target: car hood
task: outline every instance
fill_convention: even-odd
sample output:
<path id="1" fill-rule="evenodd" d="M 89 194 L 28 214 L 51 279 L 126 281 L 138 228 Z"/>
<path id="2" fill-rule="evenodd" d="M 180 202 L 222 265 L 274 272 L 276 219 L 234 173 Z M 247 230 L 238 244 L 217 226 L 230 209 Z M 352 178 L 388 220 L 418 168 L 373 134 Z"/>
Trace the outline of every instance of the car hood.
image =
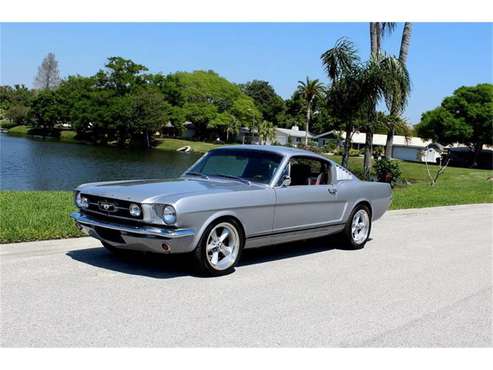
<path id="1" fill-rule="evenodd" d="M 110 182 L 103 182 L 84 184 L 75 189 L 85 194 L 92 195 L 108 198 L 126 200 L 141 203 L 154 203 L 171 202 L 186 196 L 209 193 L 215 193 L 240 191 L 264 188 L 260 185 L 242 183 L 235 180 L 225 180 L 178 178 L 180 179 L 162 180 L 134 180 Z"/>

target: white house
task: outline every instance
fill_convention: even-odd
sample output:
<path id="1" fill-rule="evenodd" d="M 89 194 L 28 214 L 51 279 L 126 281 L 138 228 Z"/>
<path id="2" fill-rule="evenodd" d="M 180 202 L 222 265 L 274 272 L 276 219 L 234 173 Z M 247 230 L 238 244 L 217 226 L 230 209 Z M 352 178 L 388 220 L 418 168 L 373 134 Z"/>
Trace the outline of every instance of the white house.
<path id="1" fill-rule="evenodd" d="M 305 140 L 306 131 L 300 130 L 298 126 L 292 126 L 292 129 L 279 128 L 275 127 L 275 135 L 274 142 L 275 142 L 281 145 L 286 145 L 290 144 L 295 145 L 303 144 Z M 312 139 L 315 137 L 308 131 L 308 140 Z"/>
<path id="2" fill-rule="evenodd" d="M 424 140 L 418 137 L 411 137 L 407 138 L 401 135 L 395 135 L 393 141 L 392 157 L 398 159 L 412 161 L 425 162 L 423 161 L 435 162 L 441 155 L 441 151 L 438 146 L 434 146 L 430 140 Z M 316 137 L 320 146 L 324 146 L 329 140 L 334 140 L 334 138 L 338 138 L 343 141 L 345 140 L 345 132 L 330 131 L 317 136 Z M 366 133 L 354 132 L 351 138 L 351 146 L 358 149 L 365 147 L 366 137 Z M 373 134 L 373 147 L 385 147 L 387 135 L 383 134 Z"/>

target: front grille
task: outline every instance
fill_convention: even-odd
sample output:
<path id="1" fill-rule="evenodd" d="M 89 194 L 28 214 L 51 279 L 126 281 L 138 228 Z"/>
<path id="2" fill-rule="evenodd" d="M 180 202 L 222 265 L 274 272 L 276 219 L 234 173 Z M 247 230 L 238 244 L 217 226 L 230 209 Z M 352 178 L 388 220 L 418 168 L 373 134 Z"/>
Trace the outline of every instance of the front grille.
<path id="1" fill-rule="evenodd" d="M 110 216 L 105 215 L 98 212 L 85 209 L 81 209 L 80 212 L 83 215 L 89 216 L 90 218 L 98 221 L 107 222 L 114 224 L 118 224 L 128 226 L 133 226 L 140 227 L 144 225 L 149 225 L 143 222 L 136 219 L 135 220 L 127 218 Z"/>
<path id="2" fill-rule="evenodd" d="M 122 218 L 127 218 L 131 220 L 139 220 L 143 219 L 143 212 L 141 204 L 136 203 L 127 201 L 97 196 L 85 194 L 81 194 L 88 199 L 89 203 L 89 207 L 85 211 L 109 217 Z M 135 217 L 129 214 L 129 207 L 131 203 L 138 204 L 142 211 L 140 217 Z M 108 205 L 107 210 L 102 206 Z"/>

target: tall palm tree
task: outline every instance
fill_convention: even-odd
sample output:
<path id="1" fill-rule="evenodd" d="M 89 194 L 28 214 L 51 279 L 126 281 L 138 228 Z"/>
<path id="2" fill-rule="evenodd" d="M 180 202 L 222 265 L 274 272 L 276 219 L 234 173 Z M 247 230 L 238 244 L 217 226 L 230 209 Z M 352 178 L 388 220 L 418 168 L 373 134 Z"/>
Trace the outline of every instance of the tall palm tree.
<path id="1" fill-rule="evenodd" d="M 412 22 L 405 22 L 403 30 L 400 48 L 399 57 L 399 62 L 405 67 L 407 60 L 412 30 Z M 410 90 L 405 94 L 401 91 L 396 90 L 394 93 L 401 96 L 397 96 L 392 100 L 396 103 L 392 103 L 389 108 L 390 114 L 392 116 L 398 117 L 401 113 L 407 101 L 410 91 Z M 390 159 L 392 155 L 393 138 L 395 131 L 395 123 L 390 123 L 387 135 L 385 153 L 386 158 Z"/>
<path id="2" fill-rule="evenodd" d="M 363 77 L 361 88 L 366 100 L 364 106 L 366 119 L 367 123 L 366 128 L 366 135 L 364 161 L 364 177 L 369 178 L 371 166 L 373 135 L 374 126 L 376 125 L 376 106 L 379 100 L 383 98 L 388 106 L 392 104 L 401 108 L 405 101 L 396 101 L 394 96 L 402 96 L 408 94 L 410 87 L 409 75 L 406 68 L 394 56 L 378 55 L 376 57 L 372 57 L 364 68 Z"/>
<path id="3" fill-rule="evenodd" d="M 308 145 L 308 135 L 311 118 L 312 113 L 312 109 L 314 101 L 317 97 L 321 97 L 324 90 L 324 86 L 318 79 L 310 80 L 307 76 L 305 81 L 298 81 L 298 88 L 302 96 L 305 101 L 307 107 L 306 116 L 305 141 L 305 146 Z"/>
<path id="4" fill-rule="evenodd" d="M 353 43 L 349 40 L 345 38 L 341 38 L 336 43 L 334 47 L 324 52 L 321 56 L 322 63 L 327 74 L 332 83 L 327 93 L 328 102 L 334 115 L 340 123 L 344 124 L 346 135 L 344 142 L 344 149 L 341 164 L 347 168 L 349 160 L 349 151 L 351 144 L 351 138 L 354 127 L 354 120 L 360 109 L 362 99 L 361 90 L 359 89 L 361 74 L 360 60 Z"/>

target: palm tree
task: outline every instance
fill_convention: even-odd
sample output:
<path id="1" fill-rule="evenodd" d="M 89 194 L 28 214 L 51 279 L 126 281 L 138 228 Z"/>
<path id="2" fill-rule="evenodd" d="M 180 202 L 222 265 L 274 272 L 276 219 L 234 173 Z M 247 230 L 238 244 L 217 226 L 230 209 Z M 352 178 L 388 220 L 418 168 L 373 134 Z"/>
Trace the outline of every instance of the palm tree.
<path id="1" fill-rule="evenodd" d="M 395 27 L 395 23 L 391 22 L 370 22 L 370 34 L 371 52 L 371 56 L 375 58 L 379 55 L 381 48 L 381 41 L 385 35 L 390 35 L 394 31 Z"/>
<path id="2" fill-rule="evenodd" d="M 336 43 L 334 47 L 328 50 L 321 55 L 322 63 L 327 74 L 332 83 L 327 93 L 327 101 L 330 106 L 332 112 L 339 122 L 345 126 L 346 138 L 345 136 L 343 154 L 341 164 L 347 168 L 349 159 L 349 152 L 354 125 L 354 121 L 358 112 L 360 111 L 362 100 L 361 90 L 359 89 L 361 76 L 361 69 L 359 57 L 353 43 L 349 40 L 345 38 L 341 38 Z"/>
<path id="3" fill-rule="evenodd" d="M 350 139 L 354 129 L 354 122 L 357 117 L 364 117 L 366 134 L 365 157 L 365 164 L 364 169 L 365 177 L 369 177 L 371 163 L 374 122 L 376 121 L 376 106 L 379 100 L 384 99 L 388 106 L 391 103 L 398 105 L 405 104 L 405 101 L 395 101 L 395 97 L 407 96 L 409 89 L 409 77 L 406 69 L 396 58 L 378 53 L 363 65 L 357 55 L 357 51 L 351 41 L 343 38 L 337 42 L 335 47 L 322 54 L 322 61 L 332 83 L 331 87 L 328 92 L 328 99 L 331 104 L 331 109 L 335 116 L 345 123 L 346 138 L 344 142 L 344 149 L 342 161 L 342 165 L 347 167 L 349 157 Z M 395 93 L 400 90 L 400 94 Z"/>
<path id="4" fill-rule="evenodd" d="M 410 87 L 409 75 L 406 69 L 395 57 L 377 54 L 377 56 L 371 58 L 364 68 L 361 88 L 366 100 L 364 105 L 366 120 L 366 134 L 364 164 L 364 177 L 368 179 L 370 174 L 372 153 L 373 131 L 377 121 L 376 106 L 379 100 L 383 97 L 388 107 L 390 103 L 401 108 L 405 101 L 396 101 L 395 96 L 402 96 L 408 94 Z"/>
<path id="5" fill-rule="evenodd" d="M 308 135 L 311 118 L 312 112 L 312 107 L 315 99 L 321 96 L 324 89 L 324 85 L 317 79 L 311 81 L 307 76 L 305 81 L 298 81 L 298 88 L 301 95 L 305 101 L 307 107 L 306 116 L 305 141 L 305 146 L 308 145 Z"/>
<path id="6" fill-rule="evenodd" d="M 274 127 L 272 123 L 265 120 L 263 120 L 263 121 L 259 123 L 257 128 L 260 141 L 260 145 L 261 144 L 265 145 L 269 140 L 273 140 L 275 136 L 275 131 Z"/>
<path id="7" fill-rule="evenodd" d="M 403 30 L 400 48 L 399 57 L 399 62 L 405 67 L 407 60 L 411 36 L 412 30 L 412 23 L 408 22 L 405 22 Z M 395 93 L 397 96 L 392 100 L 396 102 L 390 105 L 389 111 L 391 116 L 398 117 L 401 113 L 407 101 L 410 92 L 410 88 L 405 95 L 403 91 L 396 90 Z M 390 123 L 387 135 L 385 153 L 386 158 L 390 159 L 392 155 L 393 138 L 395 131 L 395 123 Z"/>

